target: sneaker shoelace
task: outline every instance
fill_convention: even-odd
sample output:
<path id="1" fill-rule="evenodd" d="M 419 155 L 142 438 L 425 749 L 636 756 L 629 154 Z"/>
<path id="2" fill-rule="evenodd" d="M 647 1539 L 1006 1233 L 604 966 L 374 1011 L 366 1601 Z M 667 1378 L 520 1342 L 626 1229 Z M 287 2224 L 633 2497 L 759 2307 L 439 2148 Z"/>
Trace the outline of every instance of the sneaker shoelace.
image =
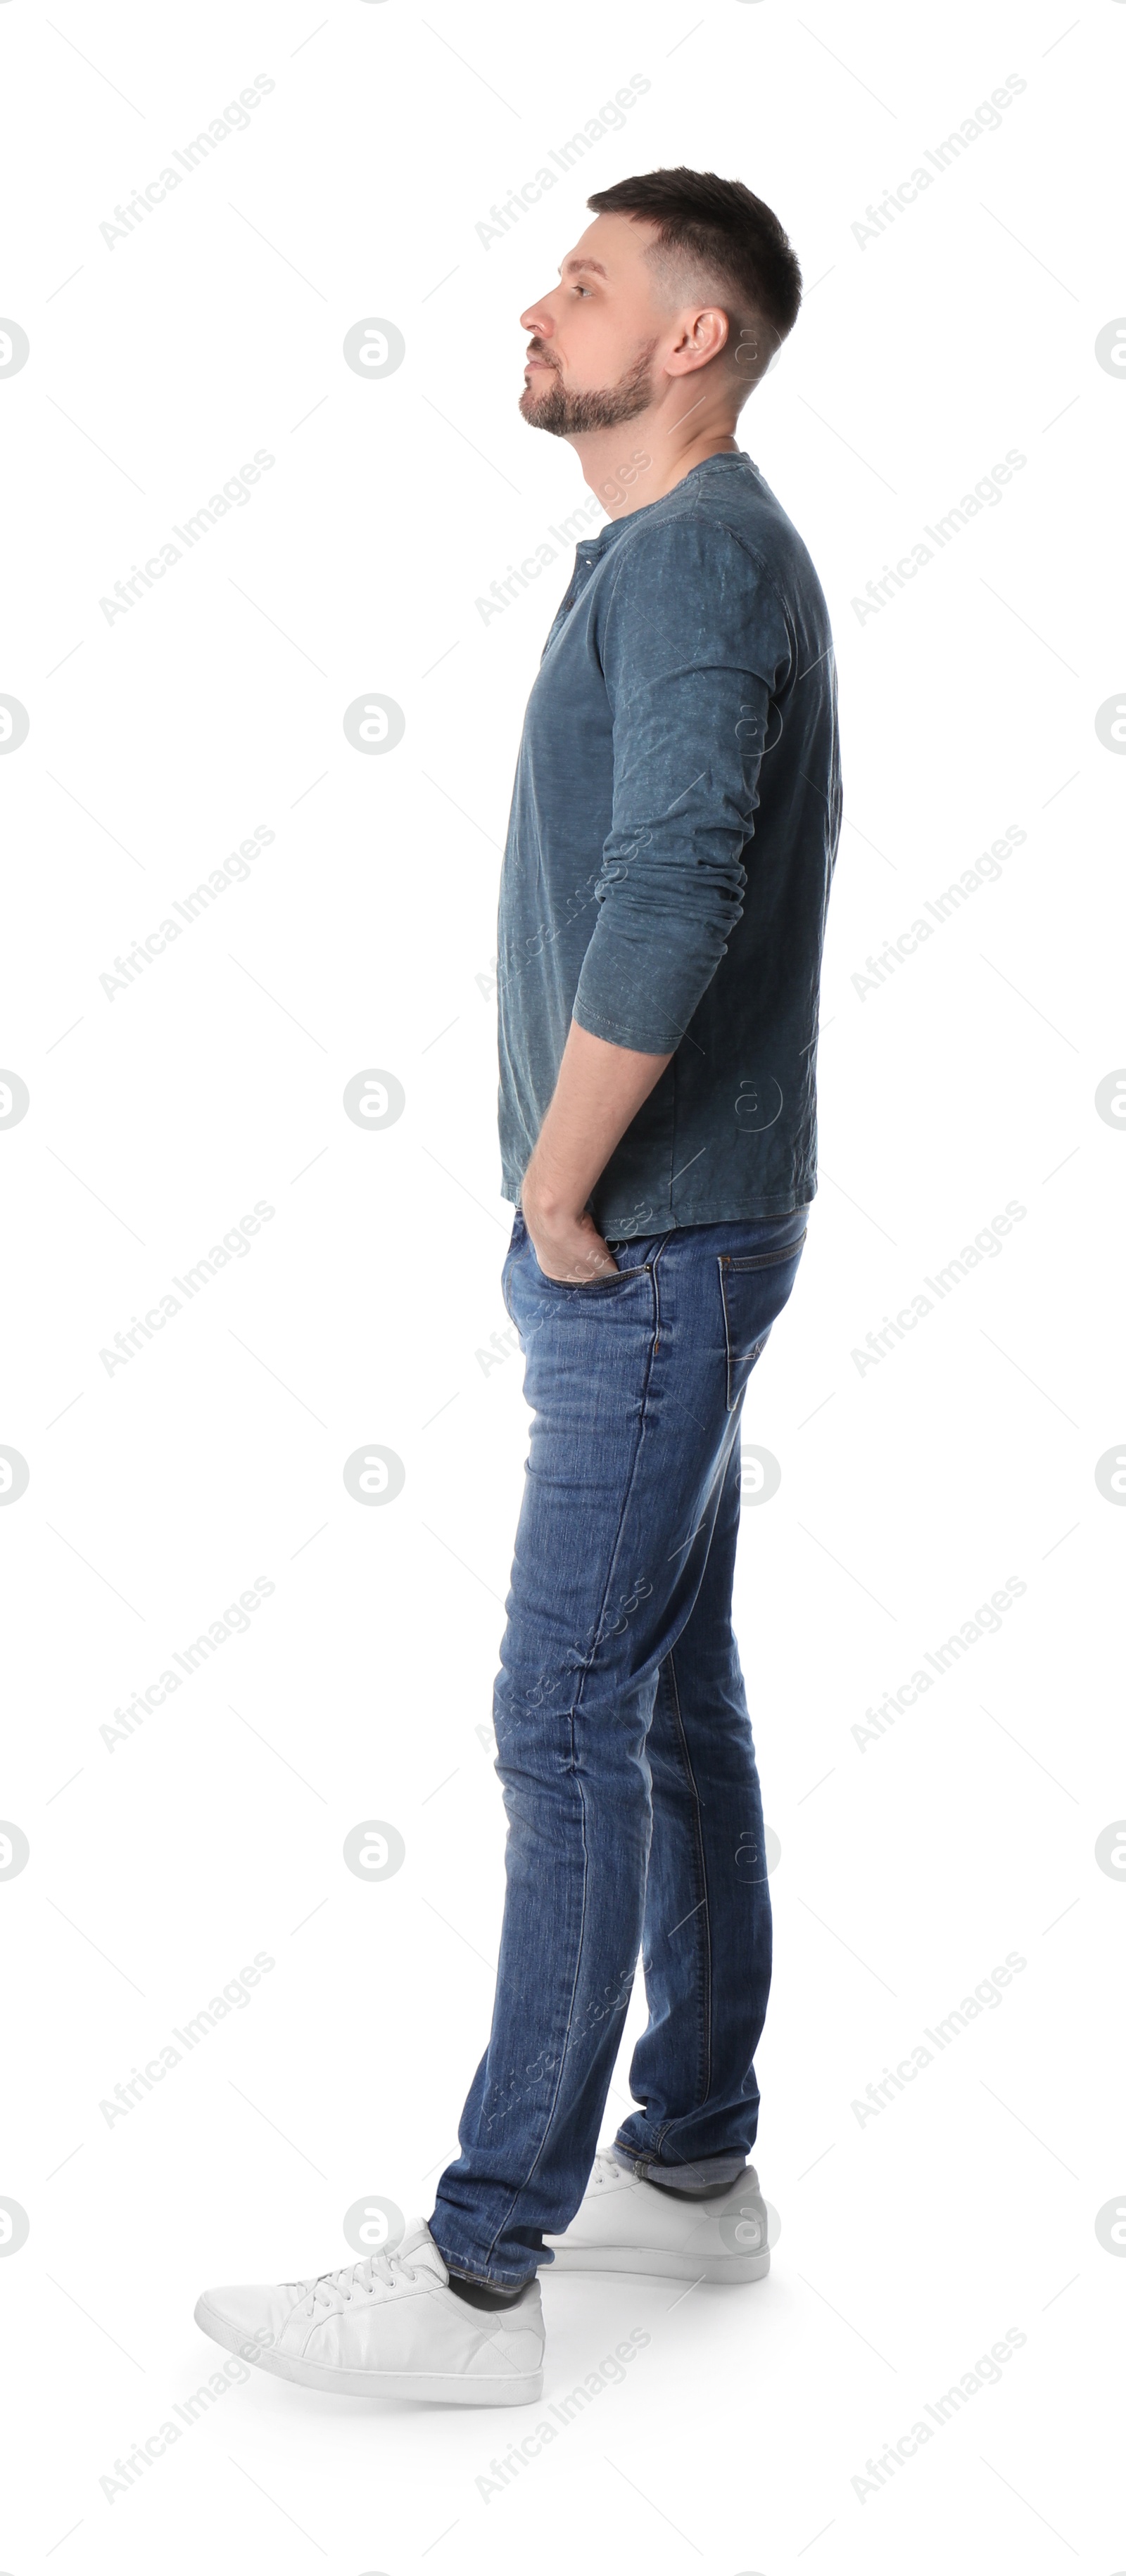
<path id="1" fill-rule="evenodd" d="M 591 2178 L 596 2188 L 620 2177 L 623 2169 L 610 2151 L 601 2151 L 596 2156 Z"/>
<path id="2" fill-rule="evenodd" d="M 315 2315 L 320 2307 L 330 2310 L 347 2304 L 357 2292 L 370 2294 L 377 2281 L 385 2288 L 394 2290 L 399 2280 L 415 2281 L 418 2273 L 391 2252 L 372 2252 L 357 2263 L 318 2275 L 307 2294 L 310 2314 Z M 286 2286 L 306 2292 L 306 2283 L 294 2283 Z"/>

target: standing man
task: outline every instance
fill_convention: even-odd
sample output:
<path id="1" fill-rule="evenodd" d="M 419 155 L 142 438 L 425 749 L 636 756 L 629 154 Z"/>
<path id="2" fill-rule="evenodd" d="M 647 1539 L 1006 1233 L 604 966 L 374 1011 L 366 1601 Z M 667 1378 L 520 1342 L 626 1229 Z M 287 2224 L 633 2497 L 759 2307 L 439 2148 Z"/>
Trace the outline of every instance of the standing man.
<path id="1" fill-rule="evenodd" d="M 679 168 L 621 182 L 587 201 L 595 215 L 545 297 L 529 306 L 523 418 L 571 444 L 610 523 L 582 543 L 527 706 L 501 883 L 498 968 L 502 1187 L 517 1209 L 502 1285 L 524 1351 L 532 1430 L 494 1715 L 508 1820 L 507 1893 L 492 2029 L 429 2226 L 417 2221 L 396 2251 L 285 2289 L 205 2293 L 198 2322 L 228 2345 L 258 2333 L 267 2364 L 308 2385 L 483 2404 L 529 2402 L 541 2393 L 540 2264 L 749 2281 L 767 2272 L 766 2214 L 752 2167 L 759 2098 L 753 2067 L 770 1985 L 771 1925 L 759 1783 L 731 1612 L 740 1491 L 740 1418 L 748 1377 L 794 1284 L 816 1181 L 815 1065 L 820 964 L 841 807 L 833 650 L 825 598 L 802 540 L 734 433 L 739 411 L 796 321 L 801 270 L 776 215 L 741 183 Z M 640 1949 L 650 2011 L 629 2072 L 636 2107 L 605 2154 L 595 2151 Z"/>

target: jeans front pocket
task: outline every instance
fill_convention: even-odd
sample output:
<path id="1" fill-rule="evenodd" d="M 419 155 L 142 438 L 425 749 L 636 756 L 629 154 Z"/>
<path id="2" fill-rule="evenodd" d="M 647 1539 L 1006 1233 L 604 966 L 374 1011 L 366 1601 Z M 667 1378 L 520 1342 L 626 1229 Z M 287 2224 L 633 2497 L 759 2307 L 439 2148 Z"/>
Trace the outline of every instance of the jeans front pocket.
<path id="1" fill-rule="evenodd" d="M 504 1259 L 500 1276 L 501 1294 L 510 1322 L 515 1326 L 516 1320 L 510 1303 L 508 1289 L 509 1276 L 515 1260 L 522 1249 L 526 1231 L 521 1212 L 517 1209 L 514 1219 L 510 1241 Z"/>
<path id="2" fill-rule="evenodd" d="M 628 1292 L 652 1279 L 652 1262 L 630 1262 L 626 1270 L 607 1270 L 591 1280 L 555 1280 L 539 1266 L 535 1248 L 528 1235 L 526 1277 L 519 1281 L 527 1295 L 535 1301 L 538 1314 L 597 1314 L 603 1307 L 635 1302 Z"/>
<path id="3" fill-rule="evenodd" d="M 752 1370 L 773 1325 L 791 1293 L 807 1229 L 803 1228 L 801 1235 L 786 1244 L 742 1255 L 718 1255 L 719 1277 L 725 1336 L 728 1413 L 734 1411 L 741 1399 Z"/>

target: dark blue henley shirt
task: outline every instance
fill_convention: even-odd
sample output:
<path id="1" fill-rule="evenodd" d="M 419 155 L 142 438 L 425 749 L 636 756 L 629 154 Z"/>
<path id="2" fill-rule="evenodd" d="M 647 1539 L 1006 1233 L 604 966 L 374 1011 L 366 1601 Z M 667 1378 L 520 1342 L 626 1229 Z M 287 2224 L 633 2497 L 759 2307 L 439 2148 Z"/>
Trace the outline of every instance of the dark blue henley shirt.
<path id="1" fill-rule="evenodd" d="M 750 457 L 739 451 L 700 463 L 668 495 L 578 543 L 573 577 L 549 633 L 526 712 L 501 880 L 498 934 L 500 1125 L 504 1195 L 514 1202 L 554 1088 L 570 1022 L 623 1047 L 672 1058 L 611 1157 L 587 1204 L 606 1238 L 795 1211 L 816 1192 L 815 1060 L 823 928 L 840 827 L 841 795 L 834 654 L 825 598 L 803 541 Z"/>

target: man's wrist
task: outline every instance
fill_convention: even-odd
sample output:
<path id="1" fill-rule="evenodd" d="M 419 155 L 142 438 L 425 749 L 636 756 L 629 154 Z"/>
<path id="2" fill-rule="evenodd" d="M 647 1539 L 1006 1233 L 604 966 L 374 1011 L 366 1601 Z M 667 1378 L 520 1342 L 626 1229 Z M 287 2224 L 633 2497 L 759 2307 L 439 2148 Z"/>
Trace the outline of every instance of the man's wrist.
<path id="1" fill-rule="evenodd" d="M 574 1191 L 565 1192 L 538 1174 L 530 1163 L 521 1187 L 521 1208 L 526 1220 L 554 1226 L 577 1222 L 585 1211 L 585 1199 L 579 1202 Z"/>

